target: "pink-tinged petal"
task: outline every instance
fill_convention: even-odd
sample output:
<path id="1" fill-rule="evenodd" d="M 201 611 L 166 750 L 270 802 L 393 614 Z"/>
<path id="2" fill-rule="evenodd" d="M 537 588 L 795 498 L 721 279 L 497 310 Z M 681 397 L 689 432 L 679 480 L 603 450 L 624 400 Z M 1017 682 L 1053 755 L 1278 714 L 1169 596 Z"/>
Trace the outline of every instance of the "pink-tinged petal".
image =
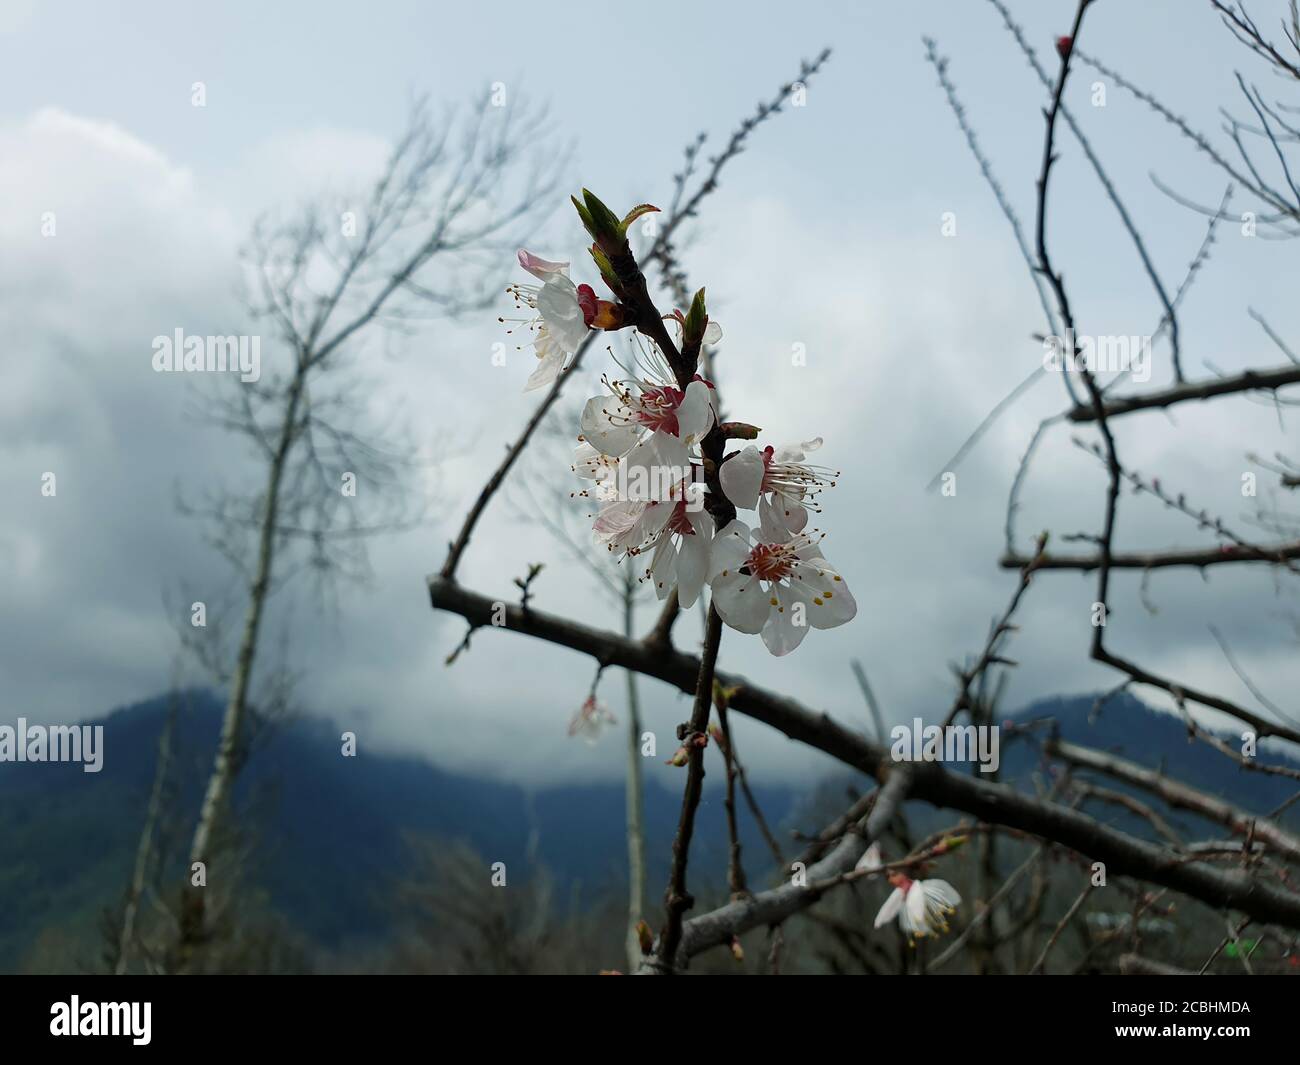
<path id="1" fill-rule="evenodd" d="M 537 294 L 537 309 L 550 334 L 561 348 L 569 354 L 574 353 L 585 338 L 588 332 L 583 311 L 578 301 L 577 290 L 572 281 L 562 274 L 552 274 Z"/>
<path id="2" fill-rule="evenodd" d="M 765 469 L 762 455 L 755 446 L 749 445 L 744 450 L 728 459 L 721 465 L 719 476 L 724 493 L 733 505 L 741 509 L 752 509 L 757 503 Z"/>
<path id="3" fill-rule="evenodd" d="M 728 576 L 715 576 L 712 581 L 712 604 L 717 610 L 723 621 L 739 631 L 751 634 L 761 632 L 771 610 L 768 596 L 757 577 L 744 575 L 733 569 Z"/>
<path id="4" fill-rule="evenodd" d="M 643 514 L 646 504 L 619 500 L 609 503 L 601 508 L 593 525 L 593 537 L 596 543 L 605 546 L 614 546 L 623 541 L 637 525 Z"/>
<path id="5" fill-rule="evenodd" d="M 747 526 L 738 519 L 734 519 L 715 535 L 711 548 L 710 578 L 715 580 L 720 576 L 726 576 L 737 571 L 744 563 L 751 551 L 752 545 L 750 532 Z"/>
<path id="6" fill-rule="evenodd" d="M 713 425 L 714 417 L 709 386 L 701 381 L 692 381 L 686 388 L 682 401 L 677 408 L 676 414 L 678 427 L 678 436 L 683 442 L 692 443 L 703 437 Z"/>
<path id="7" fill-rule="evenodd" d="M 903 907 L 905 896 L 902 888 L 895 888 L 883 904 L 874 921 L 874 927 L 878 929 L 895 918 Z"/>
<path id="8" fill-rule="evenodd" d="M 552 276 L 559 274 L 567 277 L 570 263 L 566 261 L 549 261 L 533 254 L 521 248 L 518 252 L 518 261 L 524 269 L 535 277 L 544 282 L 548 281 Z"/>

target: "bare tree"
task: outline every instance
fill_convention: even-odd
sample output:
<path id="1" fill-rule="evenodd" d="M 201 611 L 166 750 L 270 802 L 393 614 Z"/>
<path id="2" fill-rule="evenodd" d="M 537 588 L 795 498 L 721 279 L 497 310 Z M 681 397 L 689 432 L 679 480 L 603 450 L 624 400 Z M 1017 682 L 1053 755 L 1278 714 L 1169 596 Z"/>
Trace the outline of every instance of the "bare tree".
<path id="1" fill-rule="evenodd" d="M 253 317 L 269 324 L 275 345 L 274 365 L 256 381 L 239 381 L 213 412 L 214 420 L 250 444 L 259 462 L 262 483 L 253 493 L 225 492 L 188 508 L 210 521 L 214 536 L 239 571 L 248 603 L 229 672 L 229 692 L 219 743 L 189 850 L 191 883 L 181 904 L 181 953 L 189 956 L 205 936 L 205 877 L 219 820 L 227 809 L 234 780 L 246 753 L 247 718 L 269 596 L 305 565 L 318 574 L 355 575 L 364 569 L 366 536 L 414 525 L 423 514 L 405 500 L 400 475 L 415 458 L 411 449 L 373 423 L 356 380 L 358 350 L 386 335 L 408 330 L 423 317 L 448 315 L 485 305 L 500 277 L 496 262 L 537 220 L 554 187 L 558 156 L 548 142 L 544 113 L 516 107 L 496 108 L 486 96 L 466 112 L 435 118 L 425 101 L 418 101 L 378 177 L 362 199 L 310 204 L 289 220 L 256 225 L 244 260 L 247 304 Z M 357 485 L 364 486 L 365 506 L 358 505 Z"/>
<path id="2" fill-rule="evenodd" d="M 1085 934 L 1096 893 L 1086 871 L 1099 861 L 1132 909 L 1123 921 L 1086 940 L 1075 967 L 1095 966 L 1104 955 L 1122 972 L 1159 969 L 1140 949 L 1166 919 L 1174 895 L 1216 912 L 1218 943 L 1201 969 L 1239 943 L 1246 925 L 1284 953 L 1300 927 L 1300 895 L 1295 886 L 1295 835 L 1279 821 L 1283 809 L 1256 813 L 1106 753 L 1050 739 L 1041 746 L 1054 774 L 1052 786 L 1029 791 L 929 762 L 900 766 L 879 735 L 876 742 L 788 695 L 764 689 L 717 667 L 719 620 L 710 612 L 702 655 L 680 652 L 671 643 L 671 611 L 641 640 L 541 611 L 530 601 L 506 608 L 502 625 L 498 600 L 459 586 L 454 575 L 476 522 L 563 385 L 563 376 L 481 493 L 429 590 L 433 608 L 460 614 L 473 630 L 487 624 L 589 654 L 602 669 L 613 665 L 659 679 L 695 697 L 691 719 L 678 733 L 691 745 L 664 930 L 642 961 L 641 972 L 672 973 L 705 949 L 730 944 L 749 929 L 779 927 L 848 884 L 887 876 L 909 882 L 973 835 L 981 836 L 981 893 L 987 904 L 942 954 L 902 966 L 926 972 L 946 965 L 966 943 L 1023 971 L 1050 971 L 1073 933 Z M 1116 419 L 1232 396 L 1271 398 L 1280 414 L 1290 401 L 1277 393 L 1300 381 L 1293 349 L 1256 316 L 1288 360 L 1287 364 L 1191 379 L 1184 369 L 1178 307 L 1211 253 L 1215 223 L 1226 219 L 1231 190 L 1205 212 L 1211 224 L 1180 286 L 1167 285 L 1114 183 L 1064 100 L 1075 59 L 1089 63 L 1152 107 L 1259 203 L 1274 237 L 1293 236 L 1299 201 L 1287 152 L 1300 136 L 1288 123 L 1292 104 L 1275 104 L 1239 77 L 1255 121 L 1229 119 L 1226 132 L 1242 159 L 1238 164 L 1159 101 L 1078 49 L 1090 0 L 1080 0 L 1070 31 L 1057 40 L 1055 74 L 1041 62 L 1001 0 L 991 0 L 1046 91 L 1045 127 L 1034 195 L 1032 237 L 1021 226 L 979 143 L 934 41 L 926 49 L 969 144 L 1019 242 L 1053 336 L 1082 336 L 1071 294 L 1052 252 L 1050 190 L 1061 152 L 1057 128 L 1067 125 L 1122 223 L 1156 299 L 1157 337 L 1169 340 L 1172 386 L 1124 394 L 1124 373 L 1107 380 L 1078 360 L 1065 379 L 1069 406 L 1039 426 L 1013 482 L 1006 516 L 1007 552 L 1002 564 L 1020 576 L 1008 605 L 994 620 L 982 650 L 957 671 L 957 694 L 943 721 L 989 723 L 1004 681 L 1016 610 L 1044 574 L 1069 568 L 1096 574 L 1090 600 L 1108 616 L 1116 575 L 1126 570 L 1265 564 L 1284 579 L 1296 573 L 1294 531 L 1284 515 L 1260 515 L 1260 526 L 1289 538 L 1255 543 L 1180 493 L 1124 464 L 1113 428 Z M 719 689 L 722 709 L 750 716 L 880 782 L 879 789 L 857 800 L 816 837 L 799 878 L 758 892 L 737 891 L 729 904 L 689 919 L 685 875 L 703 770 L 703 744 L 695 744 Z M 1067 537 L 1091 545 L 1089 554 L 1055 554 L 1042 534 L 1029 552 L 1018 546 L 1014 523 L 1027 469 L 1044 434 L 1063 424 L 1086 426 L 1097 435 L 1078 444 L 1097 458 L 1105 478 L 1100 531 Z M 1095 623 L 1085 655 L 1120 674 L 1119 690 L 1148 689 L 1167 695 L 1181 714 L 1189 735 L 1251 772 L 1294 780 L 1294 765 L 1231 746 L 1197 714 L 1211 710 L 1238 722 L 1255 738 L 1274 737 L 1285 750 L 1300 742 L 1300 728 L 1248 681 L 1261 710 L 1159 673 L 1116 652 L 1103 624 Z M 1217 541 L 1211 548 L 1126 552 L 1115 551 L 1116 517 L 1124 488 L 1182 514 Z M 904 800 L 919 800 L 963 815 L 957 825 L 906 848 L 894 862 L 868 861 L 868 846 L 883 837 Z M 1300 60 L 1300 27 L 1292 4 L 1282 40 L 1271 42 L 1242 7 L 1212 2 L 1236 40 L 1292 83 Z M 681 352 L 653 329 L 646 287 L 626 284 L 636 260 L 610 286 L 626 307 L 626 321 L 645 329 L 676 369 Z M 1235 832 L 1234 839 L 1186 839 L 1159 806 L 1192 811 Z M 1082 809 L 1096 803 L 1120 806 L 1149 825 L 1150 838 L 1113 827 Z M 1258 464 L 1278 475 L 1281 489 L 1294 487 L 1296 462 L 1279 455 Z M 1007 876 L 996 865 L 995 837 L 1024 859 Z M 1271 178 L 1247 145 L 1253 136 L 1273 165 Z M 1054 881 L 1046 872 L 1049 859 L 1075 867 Z M 853 943 L 866 967 L 879 966 L 879 955 Z M 1226 666 L 1247 681 L 1225 640 Z M 729 458 L 705 444 L 705 466 Z M 1106 788 L 1083 774 L 1111 777 L 1123 788 Z M 654 247 L 638 260 L 653 262 Z"/>

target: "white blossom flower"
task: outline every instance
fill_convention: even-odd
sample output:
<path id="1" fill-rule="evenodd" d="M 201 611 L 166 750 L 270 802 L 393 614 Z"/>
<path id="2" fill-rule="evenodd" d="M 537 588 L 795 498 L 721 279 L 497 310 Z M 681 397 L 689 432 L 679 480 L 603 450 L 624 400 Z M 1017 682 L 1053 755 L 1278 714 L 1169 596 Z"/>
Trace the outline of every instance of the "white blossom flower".
<path id="1" fill-rule="evenodd" d="M 821 556 L 819 540 L 801 532 L 787 539 L 754 533 L 738 518 L 719 531 L 713 542 L 710 575 L 713 604 L 729 626 L 747 633 L 760 633 L 769 652 L 780 657 L 799 646 L 809 628 L 826 629 L 846 623 L 856 615 L 856 603 L 841 575 Z"/>
<path id="2" fill-rule="evenodd" d="M 874 927 L 878 929 L 896 917 L 902 929 L 910 939 L 946 933 L 949 929 L 948 917 L 956 912 L 956 908 L 961 902 L 961 897 L 949 883 L 941 879 L 913 880 L 900 873 L 892 873 L 889 879 L 894 888 L 875 918 Z"/>
<path id="3" fill-rule="evenodd" d="M 594 695 L 589 695 L 571 720 L 568 729 L 569 737 L 581 736 L 590 744 L 594 744 L 605 727 L 616 723 L 615 717 L 603 702 L 599 702 Z"/>
<path id="4" fill-rule="evenodd" d="M 554 381 L 564 368 L 569 355 L 575 352 L 586 336 L 597 312 L 597 298 L 589 285 L 575 285 L 568 275 L 569 262 L 548 261 L 521 249 L 518 254 L 519 264 L 540 281 L 540 285 L 514 284 L 507 290 L 515 297 L 517 306 L 538 312 L 530 318 L 509 320 L 522 323 L 533 336 L 531 343 L 540 363 L 527 380 L 524 391 L 537 389 Z"/>
<path id="5" fill-rule="evenodd" d="M 672 499 L 664 501 L 615 500 L 602 507 L 592 528 L 596 542 L 627 557 L 649 554 L 651 559 L 641 579 L 652 581 L 659 600 L 666 600 L 676 586 L 679 605 L 688 609 L 697 601 L 708 576 L 714 528 L 713 520 L 701 504 L 702 485 L 682 481 Z"/>
<path id="6" fill-rule="evenodd" d="M 659 432 L 675 437 L 688 447 L 697 443 L 712 427 L 715 417 L 712 385 L 698 375 L 682 390 L 661 352 L 652 344 L 648 348 L 638 342 L 639 354 L 631 368 L 620 365 L 628 379 L 601 378 L 607 392 L 588 399 L 581 416 L 583 439 L 601 453 L 615 457 L 626 454 L 648 433 Z"/>
<path id="7" fill-rule="evenodd" d="M 838 472 L 805 463 L 806 453 L 818 449 L 823 443 L 820 437 L 802 443 L 761 449 L 752 444 L 722 463 L 719 475 L 723 490 L 732 504 L 741 509 L 758 509 L 761 528 L 774 539 L 787 538 L 803 531 L 807 524 L 810 511 L 820 512 L 821 508 L 816 498 L 827 486 L 834 486 Z"/>

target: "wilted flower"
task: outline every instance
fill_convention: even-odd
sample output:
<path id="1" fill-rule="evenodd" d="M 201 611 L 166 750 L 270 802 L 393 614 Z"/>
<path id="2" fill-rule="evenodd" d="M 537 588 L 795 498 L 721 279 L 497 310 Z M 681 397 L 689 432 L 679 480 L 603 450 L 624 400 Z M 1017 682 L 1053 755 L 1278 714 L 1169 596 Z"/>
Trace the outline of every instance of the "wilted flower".
<path id="1" fill-rule="evenodd" d="M 581 736 L 590 744 L 594 744 L 605 727 L 616 723 L 615 717 L 604 703 L 598 701 L 594 695 L 588 696 L 570 722 L 568 729 L 569 736 Z"/>
<path id="2" fill-rule="evenodd" d="M 878 929 L 896 916 L 902 929 L 910 939 L 945 933 L 949 930 L 948 917 L 954 913 L 962 898 L 948 882 L 938 879 L 914 880 L 901 873 L 890 873 L 889 879 L 894 888 L 875 918 L 874 927 Z"/>

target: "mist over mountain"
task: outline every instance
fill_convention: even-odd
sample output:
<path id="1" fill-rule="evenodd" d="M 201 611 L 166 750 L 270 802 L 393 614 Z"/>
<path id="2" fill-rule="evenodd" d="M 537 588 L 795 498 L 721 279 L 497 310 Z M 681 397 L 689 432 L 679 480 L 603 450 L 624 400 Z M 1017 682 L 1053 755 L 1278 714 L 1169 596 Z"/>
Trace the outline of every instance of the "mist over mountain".
<path id="1" fill-rule="evenodd" d="M 235 803 L 250 852 L 249 875 L 271 908 L 310 943 L 334 952 L 386 941 L 395 931 L 390 899 L 394 882 L 411 870 L 410 835 L 470 845 L 485 863 L 505 862 L 511 877 L 526 878 L 544 868 L 565 899 L 623 898 L 626 879 L 623 783 L 572 784 L 528 789 L 510 782 L 449 771 L 419 759 L 358 749 L 357 757 L 342 757 L 339 730 L 321 719 L 297 718 L 260 731 L 239 782 Z M 92 945 L 100 914 L 119 899 L 131 873 L 170 700 L 162 697 L 116 710 L 103 719 L 105 759 L 101 773 L 84 773 L 76 763 L 0 763 L 0 970 L 16 969 L 45 930 L 57 928 Z M 1204 744 L 1188 742 L 1182 723 L 1126 694 L 1111 699 L 1094 715 L 1094 696 L 1040 700 L 1013 716 L 1018 723 L 1051 717 L 1062 738 L 1120 754 L 1264 813 L 1288 798 L 1286 782 L 1240 769 Z M 176 801 L 161 832 L 184 836 L 197 812 L 200 788 L 217 740 L 222 705 L 216 694 L 187 692 L 173 738 Z M 848 790 L 866 788 L 865 778 L 837 774 L 800 789 L 753 782 L 758 802 L 790 854 L 792 829 L 815 833 Z M 649 898 L 656 909 L 681 797 L 652 778 L 645 787 Z M 1047 733 L 1047 726 L 1003 740 L 1001 780 L 1024 783 L 1042 768 L 1036 737 Z M 691 864 L 693 883 L 725 891 L 725 832 L 700 833 Z M 750 814 L 741 806 L 742 841 L 752 881 L 767 875 L 771 858 Z M 1090 803 L 1089 814 L 1134 834 L 1151 837 L 1150 825 L 1121 808 Z M 720 768 L 711 762 L 700 817 L 705 824 L 723 819 Z M 1173 826 L 1211 839 L 1228 831 L 1174 810 L 1166 815 Z M 938 828 L 954 817 L 915 802 L 908 807 L 915 826 Z M 601 752 L 622 759 L 622 736 L 608 736 Z"/>

